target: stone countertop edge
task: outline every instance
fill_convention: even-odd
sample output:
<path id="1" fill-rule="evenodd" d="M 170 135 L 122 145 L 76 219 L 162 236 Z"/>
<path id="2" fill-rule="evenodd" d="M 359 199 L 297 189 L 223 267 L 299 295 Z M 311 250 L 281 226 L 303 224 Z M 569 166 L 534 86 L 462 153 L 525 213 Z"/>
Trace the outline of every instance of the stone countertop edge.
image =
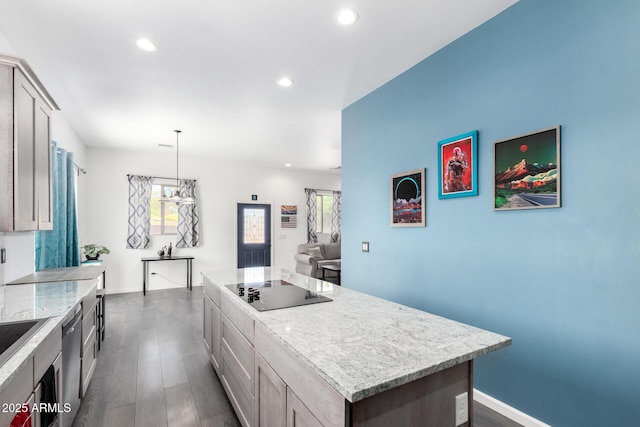
<path id="1" fill-rule="evenodd" d="M 28 360 L 47 337 L 53 331 L 60 326 L 64 320 L 74 309 L 96 286 L 96 280 L 82 280 L 84 281 L 68 282 L 68 283 L 77 285 L 75 302 L 54 316 L 49 316 L 47 321 L 0 367 L 0 393 L 4 390 L 20 369 L 25 366 Z M 12 319 L 10 318 L 3 318 L 1 323 L 16 321 L 31 320 L 46 318 L 46 316 L 42 316 L 31 319 L 19 318 Z M 26 285 L 11 285 L 11 289 L 19 289 L 28 292 L 34 284 Z M 36 286 L 47 286 L 49 283 L 41 283 Z M 54 282 L 59 285 L 62 282 Z"/>
<path id="2" fill-rule="evenodd" d="M 222 274 L 220 283 L 216 283 L 215 279 L 220 272 L 202 272 L 203 276 L 208 277 L 224 294 L 228 295 L 233 303 L 263 326 L 270 336 L 279 342 L 295 356 L 322 378 L 348 401 L 353 403 L 379 393 L 424 377 L 499 349 L 509 346 L 512 342 L 511 338 L 490 332 L 482 329 L 383 299 L 346 288 L 336 286 L 337 296 L 325 295 L 331 298 L 336 298 L 332 302 L 295 307 L 279 310 L 260 312 L 251 307 L 225 286 L 229 284 L 238 283 L 231 274 Z M 381 304 L 399 310 L 426 316 L 430 316 L 440 322 L 444 321 L 451 325 L 458 325 L 480 334 L 471 345 L 455 349 L 455 355 L 440 358 L 437 362 L 427 366 L 423 365 L 417 368 L 401 369 L 395 374 L 391 374 L 381 380 L 377 378 L 367 378 L 359 383 L 346 385 L 339 382 L 339 375 L 333 375 L 321 366 L 322 360 L 313 360 L 291 342 L 277 332 L 274 325 L 268 322 L 281 323 L 283 319 L 275 319 L 271 316 L 281 317 L 280 313 L 290 310 L 292 317 L 301 310 L 309 311 L 328 304 L 335 304 L 343 297 L 343 293 L 347 295 L 356 295 L 360 298 L 364 298 L 376 304 Z M 314 283 L 334 286 L 319 280 L 306 278 L 304 283 L 291 282 L 302 287 L 312 288 Z M 282 279 L 291 280 L 292 274 L 286 271 L 282 272 Z M 482 340 L 484 334 L 489 342 L 485 343 Z M 278 274 L 271 277 L 275 279 L 281 278 Z M 402 364 L 403 360 L 397 363 Z"/>

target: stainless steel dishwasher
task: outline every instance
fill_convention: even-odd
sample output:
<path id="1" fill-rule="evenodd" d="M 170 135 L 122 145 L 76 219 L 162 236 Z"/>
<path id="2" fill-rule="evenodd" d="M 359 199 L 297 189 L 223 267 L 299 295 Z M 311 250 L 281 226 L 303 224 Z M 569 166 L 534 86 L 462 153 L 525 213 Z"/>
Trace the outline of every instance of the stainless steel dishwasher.
<path id="1" fill-rule="evenodd" d="M 70 405 L 70 411 L 61 413 L 61 427 L 67 427 L 71 426 L 80 406 L 80 392 L 81 358 L 82 332 L 81 324 L 82 316 L 82 308 L 79 304 L 74 312 L 73 317 L 64 323 L 62 329 L 62 391 L 62 398 L 61 403 Z"/>

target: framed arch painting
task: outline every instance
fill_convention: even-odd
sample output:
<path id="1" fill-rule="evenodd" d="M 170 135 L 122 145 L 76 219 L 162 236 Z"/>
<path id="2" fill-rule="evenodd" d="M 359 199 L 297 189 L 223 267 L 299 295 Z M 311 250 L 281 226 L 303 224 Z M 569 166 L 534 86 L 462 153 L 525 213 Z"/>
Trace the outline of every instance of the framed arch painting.
<path id="1" fill-rule="evenodd" d="M 392 175 L 391 178 L 391 227 L 422 227 L 426 226 L 426 206 L 425 181 L 426 169 L 423 168 Z"/>

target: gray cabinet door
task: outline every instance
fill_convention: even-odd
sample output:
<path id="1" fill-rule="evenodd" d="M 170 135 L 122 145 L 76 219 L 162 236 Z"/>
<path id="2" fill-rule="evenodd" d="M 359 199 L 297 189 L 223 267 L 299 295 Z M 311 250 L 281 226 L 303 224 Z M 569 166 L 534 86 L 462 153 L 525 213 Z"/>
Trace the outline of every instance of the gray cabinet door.
<path id="1" fill-rule="evenodd" d="M 293 392 L 289 389 L 287 389 L 287 427 L 323 427 L 320 422 Z"/>
<path id="2" fill-rule="evenodd" d="M 13 68 L 7 65 L 0 64 L 0 193 L 3 195 L 0 199 L 0 231 L 13 231 L 13 127 Z"/>
<path id="3" fill-rule="evenodd" d="M 211 318 L 211 345 L 210 358 L 214 368 L 218 374 L 221 372 L 221 332 L 222 328 L 221 321 L 221 309 L 214 303 L 212 303 Z"/>
<path id="4" fill-rule="evenodd" d="M 217 305 L 205 293 L 203 297 L 204 310 L 203 327 L 203 341 L 211 362 L 216 371 L 220 376 L 221 370 L 220 371 L 221 358 L 220 350 L 221 344 L 221 312 Z"/>
<path id="5" fill-rule="evenodd" d="M 287 388 L 284 382 L 259 354 L 255 354 L 255 375 L 254 406 L 255 420 L 254 424 L 259 427 L 286 427 Z"/>
<path id="6" fill-rule="evenodd" d="M 38 206 L 38 230 L 53 230 L 52 185 L 52 170 L 51 147 L 51 111 L 41 98 L 38 98 L 36 103 L 35 128 L 35 159 L 36 173 L 35 177 L 37 190 Z"/>
<path id="7" fill-rule="evenodd" d="M 203 297 L 203 307 L 204 311 L 203 324 L 203 342 L 208 354 L 211 354 L 212 344 L 212 308 L 213 304 L 206 294 Z"/>
<path id="8" fill-rule="evenodd" d="M 15 133 L 14 138 L 14 230 L 20 231 L 36 230 L 38 221 L 37 192 L 35 160 L 35 124 L 37 92 L 17 68 L 14 72 L 14 129 Z"/>
<path id="9" fill-rule="evenodd" d="M 53 230 L 52 201 L 51 132 L 51 110 L 33 86 L 19 70 L 14 69 L 14 184 L 13 188 L 14 196 L 14 227 L 15 231 L 42 230 Z"/>

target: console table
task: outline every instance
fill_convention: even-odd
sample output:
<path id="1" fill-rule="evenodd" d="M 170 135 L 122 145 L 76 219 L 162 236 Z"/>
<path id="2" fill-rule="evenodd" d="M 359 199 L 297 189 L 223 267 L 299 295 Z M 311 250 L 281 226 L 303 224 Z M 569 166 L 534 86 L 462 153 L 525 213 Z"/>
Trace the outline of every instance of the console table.
<path id="1" fill-rule="evenodd" d="M 173 256 L 169 257 L 145 257 L 140 259 L 143 263 L 143 295 L 146 295 L 146 290 L 148 279 L 148 266 L 149 262 L 166 261 L 176 261 L 185 260 L 187 268 L 187 287 L 192 291 L 192 262 L 194 258 L 193 256 Z"/>

